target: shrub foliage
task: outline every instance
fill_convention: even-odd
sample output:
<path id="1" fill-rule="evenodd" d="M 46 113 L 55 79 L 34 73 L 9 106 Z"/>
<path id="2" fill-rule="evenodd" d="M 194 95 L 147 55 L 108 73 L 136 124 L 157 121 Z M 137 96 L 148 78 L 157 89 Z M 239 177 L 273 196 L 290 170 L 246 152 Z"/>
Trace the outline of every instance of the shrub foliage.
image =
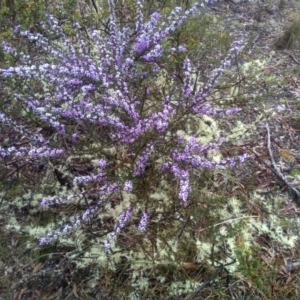
<path id="1" fill-rule="evenodd" d="M 23 41 L 22 49 L 17 49 L 12 43 L 2 42 L 6 62 L 10 62 L 11 66 L 0 70 L 5 86 L 5 99 L 1 104 L 0 120 L 4 138 L 0 147 L 0 154 L 4 167 L 1 171 L 6 180 L 3 184 L 3 208 L 6 212 L 6 229 L 21 232 L 26 236 L 25 246 L 44 255 L 50 254 L 48 264 L 55 258 L 54 248 L 65 253 L 65 258 L 60 260 L 60 264 L 72 271 L 68 279 L 75 281 L 78 275 L 84 273 L 90 287 L 107 286 L 114 290 L 112 282 L 123 284 L 118 295 L 135 299 L 150 296 L 153 286 L 160 286 L 161 295 L 187 295 L 202 283 L 190 280 L 188 273 L 180 272 L 180 267 L 202 265 L 209 275 L 212 265 L 204 262 L 214 246 L 219 247 L 226 240 L 233 242 L 234 236 L 247 226 L 245 222 L 233 222 L 229 228 L 221 227 L 216 231 L 211 224 L 234 213 L 237 219 L 243 208 L 242 203 L 233 197 L 229 199 L 221 195 L 212 195 L 205 191 L 206 183 L 214 185 L 213 169 L 222 173 L 248 158 L 248 154 L 224 155 L 219 149 L 228 140 L 220 126 L 220 121 L 239 112 L 239 108 L 222 106 L 213 101 L 212 93 L 225 71 L 230 69 L 232 61 L 243 49 L 244 41 L 231 41 L 228 47 L 221 45 L 221 61 L 204 69 L 197 54 L 203 46 L 196 35 L 188 36 L 184 26 L 190 20 L 193 27 L 197 18 L 207 25 L 210 21 L 204 4 L 189 5 L 185 11 L 180 6 L 173 9 L 164 8 L 167 13 L 149 12 L 149 4 L 142 1 L 131 2 L 120 10 L 120 2 L 108 0 L 107 11 L 97 11 L 103 18 L 97 27 L 89 27 L 81 19 L 68 26 L 49 13 L 36 28 L 27 31 L 16 25 L 13 34 L 15 38 Z M 56 273 L 46 272 L 52 268 L 47 265 L 37 274 L 55 283 Z M 208 222 L 204 235 L 198 229 L 205 217 Z M 251 236 L 246 230 L 241 238 L 246 246 Z M 217 258 L 226 264 L 233 260 L 221 255 Z M 38 224 L 29 220 L 39 218 Z M 236 248 L 230 246 L 232 256 Z M 72 0 L 69 5 L 74 8 Z"/>

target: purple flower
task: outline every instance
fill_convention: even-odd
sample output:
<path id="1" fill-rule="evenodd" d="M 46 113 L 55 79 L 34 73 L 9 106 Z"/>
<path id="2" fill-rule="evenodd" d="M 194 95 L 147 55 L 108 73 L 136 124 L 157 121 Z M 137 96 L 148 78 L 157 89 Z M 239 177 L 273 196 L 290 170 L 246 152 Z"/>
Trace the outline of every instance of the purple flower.
<path id="1" fill-rule="evenodd" d="M 129 180 L 125 182 L 124 186 L 123 190 L 124 188 L 124 191 L 131 192 L 133 188 L 132 181 L 129 181 Z"/>
<path id="2" fill-rule="evenodd" d="M 107 164 L 107 161 L 105 159 L 101 158 L 102 159 L 99 159 L 98 163 L 99 167 L 103 169 L 106 168 Z"/>
<path id="3" fill-rule="evenodd" d="M 53 232 L 49 233 L 46 237 L 43 237 L 39 239 L 39 243 L 41 246 L 44 245 L 48 244 L 58 239 L 60 236 L 68 234 L 71 231 L 75 229 L 83 223 L 88 221 L 99 209 L 101 204 L 99 201 L 96 206 L 88 208 L 82 215 L 77 215 L 73 217 L 71 217 L 70 222 L 70 224 L 66 224 L 63 228 L 64 229 L 58 229 Z"/>
<path id="4" fill-rule="evenodd" d="M 171 168 L 171 170 L 173 173 L 175 177 L 175 178 L 179 180 L 179 189 L 178 198 L 182 200 L 183 201 L 183 205 L 186 206 L 188 203 L 188 197 L 191 190 L 191 188 L 189 182 L 189 173 L 187 170 L 183 170 L 179 169 L 178 165 L 174 164 L 173 164 Z"/>
<path id="5" fill-rule="evenodd" d="M 122 229 L 123 229 L 130 218 L 132 216 L 133 212 L 132 208 L 128 208 L 122 212 L 117 223 L 116 223 L 114 227 L 114 231 L 109 235 L 107 239 L 104 243 L 104 247 L 106 251 L 109 251 L 111 248 L 121 230 Z"/>
<path id="6" fill-rule="evenodd" d="M 179 178 L 180 179 L 179 192 L 178 197 L 183 201 L 183 205 L 186 206 L 188 202 L 188 197 L 191 190 L 189 183 L 189 175 L 188 171 L 186 171 L 182 170 L 180 175 Z"/>
<path id="7" fill-rule="evenodd" d="M 148 161 L 150 157 L 150 156 L 154 150 L 154 145 L 151 141 L 146 147 L 146 148 L 141 154 L 138 159 L 138 161 L 135 168 L 134 173 L 135 176 L 141 176 L 145 171 L 146 166 Z"/>
<path id="8" fill-rule="evenodd" d="M 160 18 L 161 18 L 161 14 L 157 12 L 155 12 L 151 15 L 150 19 L 151 17 L 151 22 L 154 23 Z"/>
<path id="9" fill-rule="evenodd" d="M 139 223 L 138 230 L 141 231 L 145 231 L 148 224 L 149 214 L 148 216 L 147 212 L 143 211 L 142 214 L 142 216 Z"/>
<path id="10" fill-rule="evenodd" d="M 140 36 L 142 37 L 139 37 L 136 43 L 135 47 L 135 51 L 139 54 L 144 53 L 142 52 L 146 52 L 144 51 L 149 48 L 150 44 L 150 42 L 148 38 L 144 36 Z"/>

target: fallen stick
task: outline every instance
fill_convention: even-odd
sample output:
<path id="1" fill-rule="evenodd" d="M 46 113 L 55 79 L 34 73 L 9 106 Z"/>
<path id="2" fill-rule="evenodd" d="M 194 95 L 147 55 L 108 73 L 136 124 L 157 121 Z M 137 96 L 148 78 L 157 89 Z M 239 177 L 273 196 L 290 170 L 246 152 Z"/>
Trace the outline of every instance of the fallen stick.
<path id="1" fill-rule="evenodd" d="M 281 179 L 290 190 L 294 196 L 298 197 L 299 200 L 300 198 L 300 191 L 287 181 L 287 180 L 277 167 L 275 162 L 271 147 L 271 142 L 270 131 L 268 123 L 266 123 L 267 134 L 268 136 L 268 145 L 267 145 L 270 158 L 274 173 Z"/>

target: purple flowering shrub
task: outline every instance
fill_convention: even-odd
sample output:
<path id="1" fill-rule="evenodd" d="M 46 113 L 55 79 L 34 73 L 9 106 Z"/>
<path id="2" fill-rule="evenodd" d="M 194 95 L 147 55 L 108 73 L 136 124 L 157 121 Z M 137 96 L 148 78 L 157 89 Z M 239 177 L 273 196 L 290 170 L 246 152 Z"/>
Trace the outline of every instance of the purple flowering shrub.
<path id="1" fill-rule="evenodd" d="M 45 214 L 60 210 L 58 220 L 37 228 L 27 228 L 30 234 L 38 238 L 40 246 L 58 242 L 68 245 L 74 244 L 81 249 L 87 238 L 93 241 L 88 254 L 94 254 L 97 247 L 99 264 L 110 265 L 105 253 L 114 254 L 122 248 L 117 242 L 123 240 L 124 249 L 132 247 L 130 240 L 124 240 L 130 233 L 146 235 L 149 228 L 156 228 L 156 224 L 176 214 L 178 207 L 186 209 L 196 201 L 201 171 L 233 167 L 247 159 L 247 155 L 212 158 L 226 139 L 217 128 L 216 121 L 239 112 L 239 108 L 222 108 L 212 104 L 210 96 L 215 86 L 232 61 L 243 49 L 243 41 L 234 41 L 219 66 L 206 76 L 210 79 L 203 83 L 194 61 L 187 56 L 182 60 L 180 72 L 170 71 L 167 58 L 174 52 L 184 56 L 187 51 L 185 45 L 170 48 L 166 47 L 166 39 L 193 15 L 201 14 L 204 4 L 197 4 L 185 11 L 176 6 L 168 17 L 155 12 L 147 19 L 143 13 L 143 1 L 136 1 L 135 22 L 123 23 L 116 17 L 114 0 L 109 0 L 109 27 L 104 31 L 91 28 L 84 32 L 79 24 L 75 23 L 76 36 L 69 37 L 52 15 L 47 15 L 47 20 L 40 25 L 47 34 L 23 31 L 17 26 L 14 32 L 16 36 L 28 40 L 36 49 L 35 55 L 20 53 L 6 42 L 2 45 L 5 53 L 18 58 L 16 65 L 1 70 L 1 77 L 15 89 L 10 99 L 21 109 L 15 113 L 12 105 L 2 108 L 0 115 L 1 126 L 12 131 L 22 142 L 17 142 L 12 139 L 0 145 L 0 155 L 3 161 L 13 159 L 40 166 L 44 176 L 38 179 L 35 189 L 26 192 L 25 199 L 31 199 L 39 203 L 39 210 Z M 85 239 L 79 240 L 86 225 Z M 58 39 L 49 39 L 54 33 Z"/>

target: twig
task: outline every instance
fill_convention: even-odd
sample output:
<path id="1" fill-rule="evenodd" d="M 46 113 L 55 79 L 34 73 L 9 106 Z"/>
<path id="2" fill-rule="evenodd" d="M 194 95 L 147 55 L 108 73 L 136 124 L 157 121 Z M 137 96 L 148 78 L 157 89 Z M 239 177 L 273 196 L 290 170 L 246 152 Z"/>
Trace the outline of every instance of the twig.
<path id="1" fill-rule="evenodd" d="M 297 188 L 296 188 L 290 184 L 284 176 L 277 167 L 275 162 L 271 147 L 271 144 L 270 131 L 268 123 L 265 126 L 267 130 L 268 140 L 268 145 L 267 145 L 270 158 L 274 173 L 284 182 L 287 187 L 291 190 L 292 194 L 300 199 L 300 193 Z"/>
<path id="2" fill-rule="evenodd" d="M 94 0 L 91 0 L 93 6 L 96 12 L 98 13 L 98 9 L 96 4 Z"/>
<path id="3" fill-rule="evenodd" d="M 294 56 L 294 54 L 287 50 L 284 50 L 284 54 L 285 52 L 296 64 L 300 65 L 300 61 Z"/>
<path id="4" fill-rule="evenodd" d="M 233 299 L 233 295 L 230 286 L 230 276 L 229 271 L 225 267 L 234 264 L 236 261 L 234 258 L 231 263 L 223 264 L 219 265 L 215 273 L 211 275 L 207 281 L 205 282 L 198 288 L 196 290 L 187 300 L 192 300 L 208 285 L 224 270 L 227 275 L 226 286 L 229 292 L 230 299 Z"/>
<path id="5" fill-rule="evenodd" d="M 199 287 L 188 299 L 189 300 L 193 300 L 201 290 L 202 290 L 214 280 L 219 274 L 223 269 L 224 268 L 222 264 L 221 266 L 219 266 L 214 274 L 210 276 L 210 278 Z"/>
<path id="6" fill-rule="evenodd" d="M 259 218 L 259 216 L 241 216 L 243 217 L 231 218 L 229 219 L 213 225 L 202 229 L 197 232 L 201 232 L 214 227 L 228 223 L 232 221 L 234 221 L 244 219 L 255 218 Z"/>
<path id="7" fill-rule="evenodd" d="M 300 61 L 297 59 L 296 58 L 293 53 L 289 53 L 289 55 L 296 64 L 300 65 Z"/>

